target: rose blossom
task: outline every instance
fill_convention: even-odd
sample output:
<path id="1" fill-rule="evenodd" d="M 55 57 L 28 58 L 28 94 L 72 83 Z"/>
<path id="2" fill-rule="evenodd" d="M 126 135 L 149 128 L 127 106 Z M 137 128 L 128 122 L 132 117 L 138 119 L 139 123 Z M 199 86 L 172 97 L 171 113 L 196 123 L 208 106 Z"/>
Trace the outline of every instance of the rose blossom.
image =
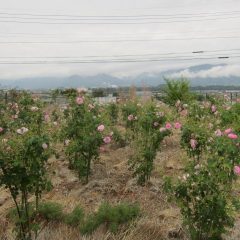
<path id="1" fill-rule="evenodd" d="M 191 147 L 194 151 L 195 150 L 197 145 L 197 141 L 195 139 L 191 139 L 190 142 Z"/>
<path id="2" fill-rule="evenodd" d="M 109 144 L 111 141 L 111 137 L 110 136 L 106 136 L 106 138 L 105 136 L 103 140 L 105 144 Z"/>
<path id="3" fill-rule="evenodd" d="M 47 149 L 48 147 L 49 146 L 45 143 L 43 143 L 42 146 L 43 149 Z"/>
<path id="4" fill-rule="evenodd" d="M 49 114 L 46 113 L 44 116 L 44 118 L 45 122 L 49 122 L 50 121 L 50 117 Z"/>
<path id="5" fill-rule="evenodd" d="M 230 134 L 232 131 L 232 129 L 230 128 L 227 129 L 223 132 L 226 134 Z"/>
<path id="6" fill-rule="evenodd" d="M 218 129 L 215 131 L 215 135 L 219 137 L 222 136 L 222 133 L 220 129 Z"/>
<path id="7" fill-rule="evenodd" d="M 176 129 L 180 129 L 182 127 L 181 123 L 177 122 L 176 122 L 174 126 Z"/>
<path id="8" fill-rule="evenodd" d="M 100 132 L 104 131 L 105 127 L 102 123 L 101 125 L 98 126 L 97 130 Z"/>
<path id="9" fill-rule="evenodd" d="M 3 132 L 3 128 L 1 126 L 0 129 L 0 133 Z"/>
<path id="10" fill-rule="evenodd" d="M 237 139 L 239 137 L 235 134 L 233 133 L 229 133 L 231 134 L 228 134 L 228 138 L 233 139 Z"/>
<path id="11" fill-rule="evenodd" d="M 131 113 L 128 117 L 129 122 L 130 121 L 134 120 L 134 117 Z"/>
<path id="12" fill-rule="evenodd" d="M 188 115 L 188 111 L 189 110 L 185 109 L 181 111 L 180 114 L 182 116 L 187 116 Z"/>
<path id="13" fill-rule="evenodd" d="M 82 97 L 78 97 L 76 98 L 76 102 L 78 105 L 82 105 L 84 102 L 84 98 Z"/>
<path id="14" fill-rule="evenodd" d="M 165 127 L 161 127 L 159 130 L 161 131 L 159 132 L 163 132 L 167 130 L 166 129 Z"/>
<path id="15" fill-rule="evenodd" d="M 240 166 L 234 166 L 234 172 L 236 175 L 240 175 Z"/>
<path id="16" fill-rule="evenodd" d="M 211 108 L 212 113 L 215 113 L 217 109 L 215 105 L 212 105 Z"/>
<path id="17" fill-rule="evenodd" d="M 167 128 L 165 129 L 171 129 L 172 127 L 173 126 L 169 123 L 166 123 L 165 127 Z"/>

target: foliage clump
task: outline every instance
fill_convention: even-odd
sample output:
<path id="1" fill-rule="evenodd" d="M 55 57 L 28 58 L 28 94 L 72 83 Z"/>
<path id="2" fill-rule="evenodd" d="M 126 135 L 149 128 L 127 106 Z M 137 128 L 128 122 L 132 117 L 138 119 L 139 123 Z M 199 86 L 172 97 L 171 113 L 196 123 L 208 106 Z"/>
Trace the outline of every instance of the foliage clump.
<path id="1" fill-rule="evenodd" d="M 108 203 L 103 203 L 99 208 L 97 212 L 97 213 L 89 215 L 81 228 L 81 232 L 84 234 L 89 234 L 93 232 L 94 230 L 102 224 L 106 224 L 106 225 L 112 232 L 116 232 L 120 224 L 126 223 L 135 218 L 139 216 L 140 210 L 138 205 L 134 204 L 130 204 L 122 203 L 118 205 L 114 206 L 112 206 Z"/>
<path id="2" fill-rule="evenodd" d="M 185 79 L 178 80 L 174 80 L 166 79 L 166 85 L 164 89 L 163 88 L 164 95 L 162 100 L 171 106 L 175 106 L 176 102 L 179 101 L 180 101 L 186 104 L 191 102 L 195 97 L 193 93 L 190 92 L 190 87 L 189 82 Z"/>
<path id="3" fill-rule="evenodd" d="M 66 224 L 73 226 L 79 226 L 83 223 L 84 219 L 84 211 L 80 206 L 76 206 L 71 213 L 70 213 L 65 216 L 65 220 L 64 220 Z"/>
<path id="4" fill-rule="evenodd" d="M 62 220 L 63 216 L 64 216 L 63 211 L 62 205 L 58 203 L 52 202 L 44 202 L 39 205 L 38 211 L 37 211 L 39 215 L 48 221 L 58 221 Z"/>

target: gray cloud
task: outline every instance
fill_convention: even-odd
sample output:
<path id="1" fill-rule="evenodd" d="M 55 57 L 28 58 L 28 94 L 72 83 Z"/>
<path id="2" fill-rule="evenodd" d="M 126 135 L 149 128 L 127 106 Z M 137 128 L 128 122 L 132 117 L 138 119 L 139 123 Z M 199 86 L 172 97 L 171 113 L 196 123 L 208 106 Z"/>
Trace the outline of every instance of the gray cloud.
<path id="1" fill-rule="evenodd" d="M 172 78 L 176 78 L 183 77 L 192 79 L 195 78 L 210 78 L 229 77 L 240 77 L 240 65 L 236 64 L 234 65 L 229 65 L 219 66 L 215 66 L 207 70 L 193 71 L 192 71 L 188 69 L 168 75 L 168 77 Z"/>

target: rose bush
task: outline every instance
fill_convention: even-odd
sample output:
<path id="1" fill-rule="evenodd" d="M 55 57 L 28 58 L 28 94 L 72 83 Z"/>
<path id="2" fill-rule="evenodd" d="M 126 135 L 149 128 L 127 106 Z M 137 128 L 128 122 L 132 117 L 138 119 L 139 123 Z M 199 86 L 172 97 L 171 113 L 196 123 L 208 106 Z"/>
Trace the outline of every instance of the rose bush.
<path id="1" fill-rule="evenodd" d="M 101 115 L 100 107 L 92 101 L 93 100 L 84 94 L 74 91 L 69 97 L 70 104 L 68 109 L 65 110 L 65 118 L 62 124 L 62 130 L 61 139 L 64 141 L 68 141 L 66 148 L 66 153 L 69 159 L 70 167 L 76 170 L 80 178 L 85 177 L 87 183 L 89 178 L 91 167 L 91 162 L 99 157 L 99 150 L 102 145 L 107 144 L 111 142 L 111 137 L 104 124 Z"/>
<path id="2" fill-rule="evenodd" d="M 1 143 L 0 148 L 0 184 L 6 187 L 9 191 L 17 209 L 18 218 L 16 225 L 17 238 L 22 239 L 31 239 L 33 232 L 37 233 L 37 225 L 32 222 L 30 211 L 30 204 L 29 199 L 32 194 L 35 195 L 35 208 L 38 208 L 41 193 L 49 187 L 51 183 L 47 180 L 46 173 L 46 163 L 51 153 L 50 140 L 46 126 L 44 126 L 44 119 L 41 102 L 33 99 L 29 94 L 23 92 L 17 95 L 16 102 L 11 102 L 2 110 L 1 123 L 4 127 L 0 139 Z"/>

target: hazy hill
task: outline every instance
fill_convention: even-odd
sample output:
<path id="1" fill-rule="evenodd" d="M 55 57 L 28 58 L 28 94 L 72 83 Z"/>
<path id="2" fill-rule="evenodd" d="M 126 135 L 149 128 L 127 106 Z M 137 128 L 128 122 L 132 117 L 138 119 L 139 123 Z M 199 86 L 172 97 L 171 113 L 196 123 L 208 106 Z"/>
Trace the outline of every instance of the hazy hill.
<path id="1" fill-rule="evenodd" d="M 135 77 L 128 77 L 120 78 L 116 77 L 106 74 L 100 74 L 92 76 L 71 75 L 73 76 L 58 78 L 60 77 L 37 77 L 20 79 L 10 80 L 0 80 L 1 87 L 19 88 L 28 89 L 47 89 L 63 87 L 77 87 L 81 86 L 86 87 L 100 87 L 123 86 L 129 86 L 133 84 L 136 86 L 156 86 L 160 84 L 164 83 L 164 76 L 175 76 L 179 74 L 179 78 L 185 71 L 192 73 L 201 73 L 205 71 L 211 70 L 215 67 L 227 66 L 225 65 L 216 65 L 204 64 L 190 67 L 186 69 L 169 70 L 164 72 L 154 73 L 143 73 Z M 240 86 L 240 77 L 211 77 L 199 77 L 190 78 L 192 86 L 222 85 L 233 85 Z"/>

